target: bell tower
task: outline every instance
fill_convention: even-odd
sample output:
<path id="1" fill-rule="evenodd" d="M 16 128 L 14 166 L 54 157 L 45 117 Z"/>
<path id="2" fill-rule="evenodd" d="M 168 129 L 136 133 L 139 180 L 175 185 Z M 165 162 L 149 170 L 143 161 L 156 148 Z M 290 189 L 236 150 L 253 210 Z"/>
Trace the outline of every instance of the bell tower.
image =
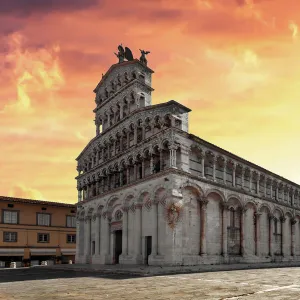
<path id="1" fill-rule="evenodd" d="M 151 79 L 153 71 L 147 66 L 147 62 L 146 55 L 150 53 L 149 51 L 140 50 L 141 54 L 140 59 L 134 59 L 131 50 L 125 46 L 125 51 L 121 43 L 118 47 L 118 53 L 115 54 L 119 60 L 116 64 L 112 65 L 106 73 L 102 77 L 94 91 L 96 95 L 95 99 L 96 107 L 93 111 L 95 115 L 96 134 L 97 136 L 113 127 L 116 124 L 123 120 L 134 111 L 152 104 L 151 94 L 153 90 L 151 86 Z"/>

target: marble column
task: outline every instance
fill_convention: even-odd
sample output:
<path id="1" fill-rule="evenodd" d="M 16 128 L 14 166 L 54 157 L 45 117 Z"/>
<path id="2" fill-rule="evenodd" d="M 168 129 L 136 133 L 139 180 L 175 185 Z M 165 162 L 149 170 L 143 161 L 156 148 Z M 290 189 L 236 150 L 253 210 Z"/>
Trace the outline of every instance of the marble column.
<path id="1" fill-rule="evenodd" d="M 160 171 L 164 170 L 163 169 L 163 149 L 159 149 L 160 159 Z"/>
<path id="2" fill-rule="evenodd" d="M 267 179 L 265 176 L 264 180 L 265 184 L 264 189 L 264 197 L 268 196 L 267 195 Z"/>
<path id="3" fill-rule="evenodd" d="M 98 181 L 100 181 L 99 177 L 96 181 L 96 195 L 99 195 L 100 193 L 100 182 Z"/>
<path id="4" fill-rule="evenodd" d="M 137 258 L 138 260 L 142 253 L 142 204 L 140 203 L 135 206 L 135 250 Z"/>
<path id="5" fill-rule="evenodd" d="M 245 170 L 242 166 L 241 173 L 241 187 L 243 190 L 244 186 L 244 174 L 245 176 L 244 172 L 245 174 Z"/>
<path id="6" fill-rule="evenodd" d="M 237 186 L 236 185 L 236 165 L 234 162 L 233 167 L 233 179 L 232 177 L 233 187 Z"/>
<path id="7" fill-rule="evenodd" d="M 123 136 L 121 135 L 119 139 L 120 150 L 119 152 L 120 154 L 123 150 Z"/>
<path id="8" fill-rule="evenodd" d="M 76 237 L 77 235 L 76 251 L 75 262 L 78 263 L 79 261 L 79 259 L 82 254 L 80 250 L 81 250 L 81 243 L 82 243 L 81 239 L 80 239 L 82 235 L 81 230 L 81 222 L 82 222 L 80 217 L 78 215 L 76 218 Z"/>
<path id="9" fill-rule="evenodd" d="M 201 160 L 202 173 L 202 177 L 205 178 L 205 155 L 202 155 Z"/>
<path id="10" fill-rule="evenodd" d="M 213 161 L 213 181 L 216 181 L 216 166 L 217 160 L 214 156 Z"/>
<path id="11" fill-rule="evenodd" d="M 122 225 L 122 254 L 123 258 L 128 255 L 128 214 L 129 208 L 127 207 L 122 207 L 123 212 Z"/>
<path id="12" fill-rule="evenodd" d="M 130 148 L 130 142 L 129 131 L 127 131 L 127 149 Z"/>
<path id="13" fill-rule="evenodd" d="M 142 178 L 146 177 L 145 176 L 145 160 L 143 157 L 142 162 Z"/>
<path id="14" fill-rule="evenodd" d="M 105 233 L 103 242 L 106 247 L 105 252 L 106 255 L 110 255 L 110 234 L 111 236 L 110 227 L 110 218 L 107 212 L 105 215 L 104 213 L 104 218 L 105 224 L 104 222 L 105 229 Z"/>
<path id="15" fill-rule="evenodd" d="M 293 218 L 291 221 L 291 256 L 295 257 L 296 254 L 295 249 L 295 224 L 297 223 L 296 219 Z"/>
<path id="16" fill-rule="evenodd" d="M 154 202 L 153 204 L 152 202 L 153 220 L 153 230 L 152 247 L 152 256 L 154 256 L 158 255 L 157 251 L 158 247 L 158 203 Z"/>
<path id="17" fill-rule="evenodd" d="M 259 189 L 260 175 L 260 173 L 257 173 L 256 189 L 257 196 L 258 195 L 260 194 Z"/>
<path id="18" fill-rule="evenodd" d="M 81 202 L 82 200 L 82 190 L 78 188 L 78 202 Z"/>
<path id="19" fill-rule="evenodd" d="M 223 173 L 223 180 L 225 186 L 226 184 L 226 171 L 227 165 L 227 161 L 225 158 L 224 162 Z"/>
<path id="20" fill-rule="evenodd" d="M 246 208 L 242 208 L 241 211 L 241 226 L 240 231 L 241 235 L 240 236 L 241 240 L 240 243 L 241 247 L 241 251 L 240 251 L 242 256 L 245 256 L 245 214 L 247 209 Z"/>
<path id="21" fill-rule="evenodd" d="M 275 216 L 269 215 L 269 256 L 273 257 L 273 240 L 274 224 L 274 217 Z"/>
<path id="22" fill-rule="evenodd" d="M 153 174 L 153 157 L 151 152 L 150 155 L 150 174 Z"/>
<path id="23" fill-rule="evenodd" d="M 222 208 L 222 223 L 222 253 L 224 257 L 227 257 L 228 255 L 228 235 L 227 231 L 228 223 L 228 205 L 227 203 L 223 203 Z"/>
<path id="24" fill-rule="evenodd" d="M 252 170 L 250 170 L 249 175 L 249 192 L 252 193 L 252 177 L 253 175 Z"/>
<path id="25" fill-rule="evenodd" d="M 128 165 L 126 171 L 126 175 L 127 179 L 126 177 L 127 181 L 126 179 L 126 184 L 129 184 L 131 182 L 130 179 L 130 168 Z"/>
<path id="26" fill-rule="evenodd" d="M 123 186 L 123 170 L 121 167 L 119 175 L 120 177 L 120 187 Z"/>
<path id="27" fill-rule="evenodd" d="M 270 197 L 272 200 L 273 196 L 273 181 L 271 181 L 270 186 Z"/>
<path id="28" fill-rule="evenodd" d="M 95 228 L 96 226 L 95 233 L 95 255 L 99 255 L 100 253 L 100 244 L 101 228 L 101 215 L 102 214 L 98 213 L 96 215 L 96 224 Z"/>
<path id="29" fill-rule="evenodd" d="M 137 180 L 137 166 L 136 162 L 132 162 L 134 163 L 133 169 L 134 167 L 134 171 L 133 180 Z"/>
<path id="30" fill-rule="evenodd" d="M 255 213 L 255 252 L 256 256 L 260 257 L 260 219 L 261 213 Z"/>
<path id="31" fill-rule="evenodd" d="M 134 126 L 134 145 L 138 144 L 137 143 L 137 126 Z"/>
<path id="32" fill-rule="evenodd" d="M 201 201 L 201 218 L 200 237 L 200 254 L 201 256 L 205 256 L 207 254 L 206 247 L 206 234 L 207 216 L 207 207 L 208 201 L 206 198 Z"/>
<path id="33" fill-rule="evenodd" d="M 84 229 L 85 233 L 84 237 L 85 247 L 85 254 L 86 260 L 88 260 L 91 254 L 91 217 L 87 217 L 86 216 Z"/>
<path id="34" fill-rule="evenodd" d="M 286 233 L 284 229 L 284 224 L 286 220 L 285 216 L 280 218 L 281 226 L 281 255 L 283 256 L 287 256 L 287 253 L 285 253 L 285 247 L 284 247 L 286 243 L 287 237 L 286 238 Z"/>

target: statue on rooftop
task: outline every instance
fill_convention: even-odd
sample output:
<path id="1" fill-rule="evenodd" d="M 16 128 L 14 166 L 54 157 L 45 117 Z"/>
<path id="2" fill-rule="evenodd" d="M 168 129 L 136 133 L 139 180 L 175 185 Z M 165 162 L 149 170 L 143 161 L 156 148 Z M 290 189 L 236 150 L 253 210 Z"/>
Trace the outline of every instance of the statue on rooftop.
<path id="1" fill-rule="evenodd" d="M 124 48 L 123 47 L 121 43 L 118 47 L 118 53 L 114 53 L 118 58 L 119 59 L 119 63 L 120 63 L 124 62 L 125 54 Z"/>
<path id="2" fill-rule="evenodd" d="M 140 62 L 147 66 L 147 62 L 146 55 L 150 53 L 150 51 L 147 51 L 139 49 L 141 53 Z"/>

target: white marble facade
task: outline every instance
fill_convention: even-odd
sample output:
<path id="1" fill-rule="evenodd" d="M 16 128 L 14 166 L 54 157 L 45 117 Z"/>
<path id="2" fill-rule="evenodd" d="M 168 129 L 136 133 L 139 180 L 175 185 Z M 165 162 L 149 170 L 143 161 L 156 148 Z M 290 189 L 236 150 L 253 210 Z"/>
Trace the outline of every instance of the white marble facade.
<path id="1" fill-rule="evenodd" d="M 188 114 L 191 110 L 172 100 L 163 104 L 151 105 L 151 76 L 153 71 L 137 59 L 114 64 L 104 76 L 94 91 L 96 95 L 95 121 L 96 135 L 77 158 L 78 166 L 77 187 L 78 191 L 77 236 L 76 263 L 112 264 L 189 265 L 220 263 L 286 261 L 300 261 L 300 186 L 188 133 Z"/>

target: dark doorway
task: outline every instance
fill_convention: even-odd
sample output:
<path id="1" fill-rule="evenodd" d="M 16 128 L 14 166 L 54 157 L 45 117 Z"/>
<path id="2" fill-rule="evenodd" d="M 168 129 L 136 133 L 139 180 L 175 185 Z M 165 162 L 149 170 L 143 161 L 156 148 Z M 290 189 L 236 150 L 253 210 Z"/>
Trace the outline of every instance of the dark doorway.
<path id="1" fill-rule="evenodd" d="M 119 257 L 122 253 L 122 230 L 119 230 L 115 231 L 115 254 L 114 252 L 115 256 L 115 264 L 119 264 Z"/>
<path id="2" fill-rule="evenodd" d="M 145 239 L 145 249 L 146 253 L 145 258 L 145 264 L 148 265 L 148 260 L 150 253 L 151 255 L 152 249 L 152 236 L 146 236 Z"/>

